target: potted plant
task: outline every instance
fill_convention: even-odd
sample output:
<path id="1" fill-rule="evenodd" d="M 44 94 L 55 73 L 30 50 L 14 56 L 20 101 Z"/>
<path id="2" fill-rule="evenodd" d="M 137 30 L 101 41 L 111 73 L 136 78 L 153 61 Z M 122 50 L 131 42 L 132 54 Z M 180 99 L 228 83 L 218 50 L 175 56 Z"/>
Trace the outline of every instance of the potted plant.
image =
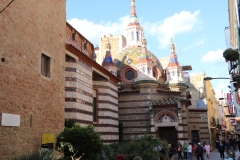
<path id="1" fill-rule="evenodd" d="M 231 48 L 226 49 L 223 53 L 223 57 L 224 57 L 226 61 L 235 61 L 239 59 L 239 55 L 238 51 Z"/>

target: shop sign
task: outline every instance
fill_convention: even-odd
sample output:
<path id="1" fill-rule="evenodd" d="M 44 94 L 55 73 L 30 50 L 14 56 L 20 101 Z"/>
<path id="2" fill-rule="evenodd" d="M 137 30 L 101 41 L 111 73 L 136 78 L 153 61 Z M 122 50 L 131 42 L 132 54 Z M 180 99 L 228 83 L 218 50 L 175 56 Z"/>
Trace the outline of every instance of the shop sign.
<path id="1" fill-rule="evenodd" d="M 227 93 L 227 101 L 229 114 L 233 114 L 233 104 L 232 97 L 231 93 Z"/>
<path id="2" fill-rule="evenodd" d="M 228 108 L 229 114 L 233 114 L 233 105 L 228 105 Z"/>

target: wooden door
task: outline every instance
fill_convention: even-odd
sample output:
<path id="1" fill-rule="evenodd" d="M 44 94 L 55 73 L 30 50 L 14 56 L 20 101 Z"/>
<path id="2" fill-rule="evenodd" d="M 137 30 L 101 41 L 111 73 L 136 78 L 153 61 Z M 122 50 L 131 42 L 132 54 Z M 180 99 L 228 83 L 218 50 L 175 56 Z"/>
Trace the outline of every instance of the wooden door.
<path id="1" fill-rule="evenodd" d="M 159 127 L 159 138 L 164 140 L 165 139 L 169 145 L 170 144 L 171 144 L 173 148 L 177 148 L 178 140 L 177 131 L 175 127 L 174 126 L 172 127 Z"/>

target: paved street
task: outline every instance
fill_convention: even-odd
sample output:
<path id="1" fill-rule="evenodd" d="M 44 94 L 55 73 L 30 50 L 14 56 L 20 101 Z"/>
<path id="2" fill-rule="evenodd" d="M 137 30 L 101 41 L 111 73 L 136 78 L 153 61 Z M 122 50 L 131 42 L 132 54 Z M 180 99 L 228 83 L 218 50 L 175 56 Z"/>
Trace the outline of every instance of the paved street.
<path id="1" fill-rule="evenodd" d="M 215 150 L 211 152 L 210 155 L 210 160 L 221 160 L 219 152 L 216 150 Z M 238 151 L 237 150 L 235 151 L 236 159 L 237 160 L 237 159 L 240 155 Z M 177 154 L 175 155 L 174 156 L 174 160 L 178 160 L 178 158 Z M 204 160 L 208 160 L 206 156 L 206 153 L 204 156 Z M 193 157 L 193 160 L 196 160 L 196 157 Z M 226 157 L 226 152 L 225 155 Z"/>

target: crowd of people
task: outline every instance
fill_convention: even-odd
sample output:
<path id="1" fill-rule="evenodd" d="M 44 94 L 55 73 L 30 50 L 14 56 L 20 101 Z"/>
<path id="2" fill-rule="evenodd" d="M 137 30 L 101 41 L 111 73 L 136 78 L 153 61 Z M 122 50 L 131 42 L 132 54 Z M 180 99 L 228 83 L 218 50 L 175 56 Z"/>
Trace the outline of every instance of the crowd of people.
<path id="1" fill-rule="evenodd" d="M 179 142 L 178 141 L 177 152 L 178 159 L 189 159 L 202 160 L 204 159 L 204 155 L 205 153 L 208 160 L 210 159 L 211 145 L 207 142 L 202 143 L 198 142 L 197 145 L 195 142 L 193 145 L 190 143 L 188 144 L 184 143 L 182 144 Z M 240 153 L 240 139 L 228 138 L 230 139 L 219 141 L 218 139 L 216 142 L 216 148 L 220 155 L 221 160 L 228 159 L 228 160 L 235 159 L 235 149 L 239 148 L 238 149 Z M 173 160 L 173 154 L 174 152 L 172 146 L 171 148 L 171 144 L 168 145 L 169 151 L 169 160 Z"/>

